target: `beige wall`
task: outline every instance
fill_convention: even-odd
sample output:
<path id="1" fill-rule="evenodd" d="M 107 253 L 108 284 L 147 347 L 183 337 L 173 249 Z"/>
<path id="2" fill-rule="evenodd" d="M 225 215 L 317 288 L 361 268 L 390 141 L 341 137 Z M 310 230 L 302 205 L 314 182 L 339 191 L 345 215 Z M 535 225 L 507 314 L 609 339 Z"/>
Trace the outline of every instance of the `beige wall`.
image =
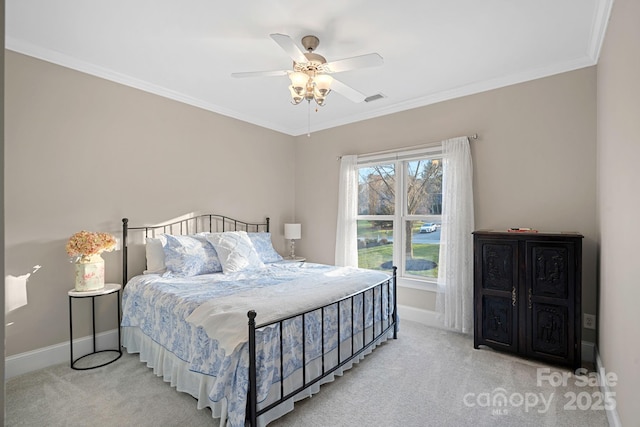
<path id="1" fill-rule="evenodd" d="M 29 273 L 35 264 L 43 266 L 28 281 L 28 305 L 8 314 L 5 321 L 14 323 L 6 329 L 6 356 L 69 341 L 67 291 L 73 287 L 74 274 L 64 249 L 68 236 L 82 229 L 119 233 L 122 217 L 129 217 L 131 225 L 161 221 L 196 210 L 206 210 L 254 221 L 271 216 L 276 249 L 285 252 L 282 224 L 293 219 L 294 138 L 288 136 L 12 52 L 6 51 L 5 134 L 5 165 L 6 273 L 16 276 Z M 120 252 L 106 253 L 107 281 L 120 282 Z M 115 329 L 114 306 L 97 299 L 98 322 L 112 322 L 102 329 Z M 89 304 L 78 312 L 76 319 L 86 319 L 85 324 L 73 324 L 79 338 L 90 334 Z"/>
<path id="2" fill-rule="evenodd" d="M 339 162 L 335 159 L 342 154 L 359 154 L 438 141 L 451 137 L 479 133 L 480 139 L 471 143 L 474 166 L 474 188 L 476 228 L 504 229 L 514 226 L 530 227 L 547 231 L 578 231 L 584 234 L 583 253 L 583 310 L 588 313 L 596 313 L 596 144 L 595 67 L 542 79 L 315 133 L 309 138 L 302 136 L 296 140 L 296 220 L 303 224 L 304 234 L 298 245 L 298 252 L 313 261 L 332 264 L 334 257 Z M 399 303 L 428 310 L 434 310 L 435 300 L 433 293 L 400 288 Z M 583 340 L 595 341 L 595 331 L 585 330 Z"/>
<path id="3" fill-rule="evenodd" d="M 597 90 L 598 106 L 598 206 L 600 230 L 600 281 L 599 350 L 604 368 L 618 376 L 619 382 L 610 390 L 616 393 L 617 409 L 622 426 L 637 426 L 640 419 L 640 407 L 637 400 L 640 395 L 640 312 L 637 305 L 640 300 L 640 282 L 638 278 L 638 243 L 640 239 L 640 229 L 638 223 L 640 208 L 640 169 L 639 165 L 640 153 L 640 27 L 640 3 L 636 0 L 617 0 L 614 4 L 601 57 L 598 66 Z"/>

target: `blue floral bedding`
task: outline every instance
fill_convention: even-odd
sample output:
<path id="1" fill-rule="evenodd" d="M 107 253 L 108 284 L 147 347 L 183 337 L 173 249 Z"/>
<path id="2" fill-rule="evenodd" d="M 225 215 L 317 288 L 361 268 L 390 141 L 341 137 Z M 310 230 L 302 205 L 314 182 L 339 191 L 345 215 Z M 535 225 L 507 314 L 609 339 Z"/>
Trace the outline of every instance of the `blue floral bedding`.
<path id="1" fill-rule="evenodd" d="M 189 366 L 189 370 L 213 378 L 213 385 L 207 394 L 211 402 L 221 402 L 226 398 L 228 415 L 227 426 L 244 426 L 248 378 L 248 346 L 244 342 L 229 354 L 201 327 L 197 327 L 185 320 L 198 307 L 208 301 L 245 291 L 249 288 L 261 289 L 329 272 L 337 267 L 308 263 L 276 263 L 267 264 L 264 269 L 228 274 L 217 273 L 190 277 L 164 277 L 154 274 L 137 276 L 130 280 L 123 292 L 122 328 L 136 328 Z M 308 364 L 335 350 L 338 345 L 338 327 L 342 346 L 376 323 L 378 330 L 388 325 L 393 302 L 388 299 L 387 285 L 383 285 L 383 293 L 379 290 L 365 292 L 363 314 L 363 296 L 350 302 L 329 305 L 324 311 L 324 323 L 320 309 L 307 314 L 303 320 L 301 315 L 285 322 L 282 327 L 284 364 L 280 373 L 280 327 L 263 328 L 256 333 L 258 373 L 258 400 L 262 401 L 275 392 L 273 386 L 293 377 L 303 364 L 302 328 L 303 322 L 306 333 L 304 361 Z M 363 289 L 376 283 L 365 283 Z M 343 354 L 339 359 L 344 360 L 348 355 Z"/>

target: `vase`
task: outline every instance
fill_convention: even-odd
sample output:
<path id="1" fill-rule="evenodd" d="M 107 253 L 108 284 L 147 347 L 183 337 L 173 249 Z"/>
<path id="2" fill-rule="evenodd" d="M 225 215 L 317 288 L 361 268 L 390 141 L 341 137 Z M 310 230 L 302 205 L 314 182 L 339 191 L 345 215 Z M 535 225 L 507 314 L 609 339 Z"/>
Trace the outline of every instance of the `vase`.
<path id="1" fill-rule="evenodd" d="M 75 263 L 75 291 L 94 291 L 104 288 L 104 261 L 100 255 L 96 254 L 79 261 Z"/>

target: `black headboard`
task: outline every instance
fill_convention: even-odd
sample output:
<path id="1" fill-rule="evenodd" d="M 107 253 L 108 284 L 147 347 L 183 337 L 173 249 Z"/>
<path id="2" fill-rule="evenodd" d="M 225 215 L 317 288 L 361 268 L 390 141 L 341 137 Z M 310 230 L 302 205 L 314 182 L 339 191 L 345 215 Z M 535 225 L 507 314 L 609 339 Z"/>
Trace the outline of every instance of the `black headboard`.
<path id="1" fill-rule="evenodd" d="M 263 223 L 253 223 L 239 220 L 225 216 L 216 214 L 198 214 L 196 215 L 189 215 L 163 223 L 156 225 L 129 227 L 128 222 L 128 218 L 122 218 L 122 251 L 123 287 L 128 281 L 128 244 L 129 232 L 133 232 L 140 233 L 143 238 L 152 237 L 158 234 L 165 234 L 182 235 L 193 234 L 201 232 L 222 232 L 226 231 L 269 232 L 269 227 L 270 219 L 267 217 Z"/>

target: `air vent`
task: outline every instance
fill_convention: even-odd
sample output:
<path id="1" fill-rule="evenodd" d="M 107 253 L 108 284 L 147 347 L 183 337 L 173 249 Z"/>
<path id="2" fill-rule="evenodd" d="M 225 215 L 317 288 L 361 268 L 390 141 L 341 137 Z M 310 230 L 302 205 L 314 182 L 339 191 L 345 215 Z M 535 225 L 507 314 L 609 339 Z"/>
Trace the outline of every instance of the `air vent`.
<path id="1" fill-rule="evenodd" d="M 379 93 L 378 94 L 372 95 L 365 98 L 365 102 L 372 102 L 386 97 L 383 94 Z"/>

